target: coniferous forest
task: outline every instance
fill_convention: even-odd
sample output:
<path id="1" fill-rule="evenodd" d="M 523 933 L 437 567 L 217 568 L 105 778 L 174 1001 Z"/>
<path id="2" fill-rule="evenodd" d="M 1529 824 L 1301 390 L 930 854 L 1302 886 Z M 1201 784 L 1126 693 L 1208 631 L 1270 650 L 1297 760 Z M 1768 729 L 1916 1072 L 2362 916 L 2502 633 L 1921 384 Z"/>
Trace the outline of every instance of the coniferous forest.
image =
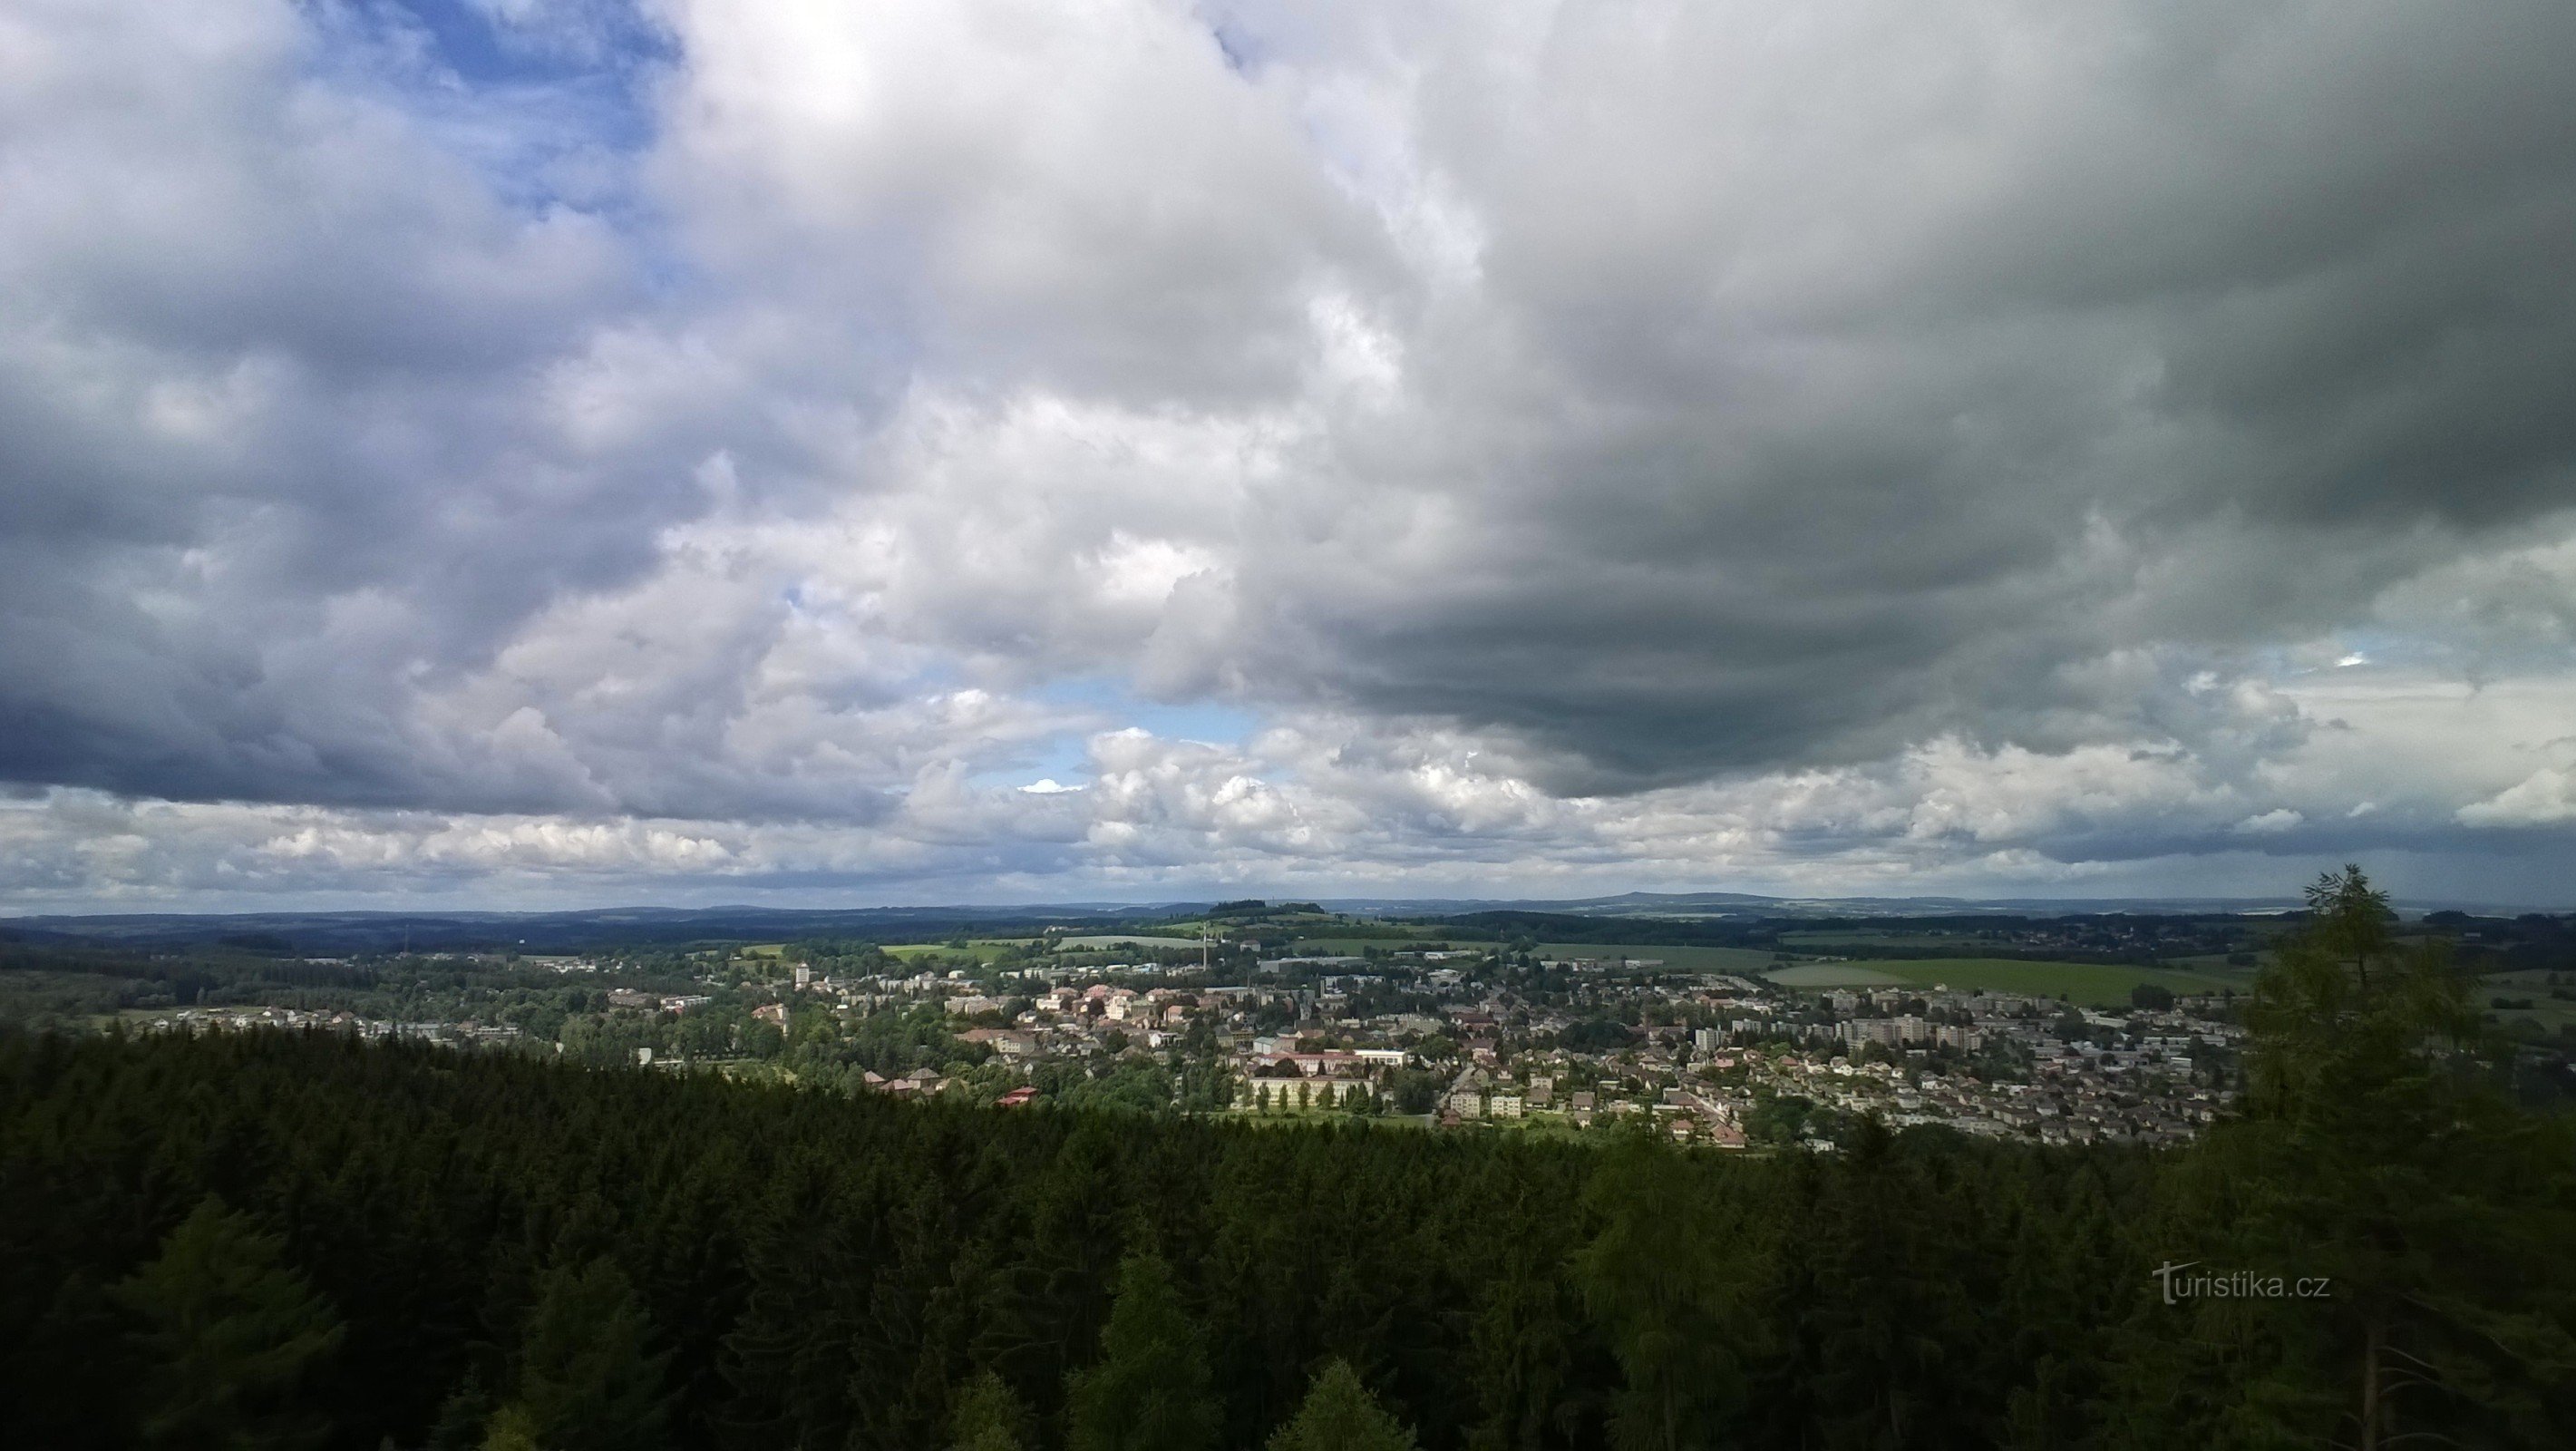
<path id="1" fill-rule="evenodd" d="M 16 1446 L 936 1448 L 1215 1448 L 2557 1446 L 2576 1440 L 2576 1141 L 2565 1118 L 2521 1109 L 2441 953 L 2392 944 L 2384 904 L 2357 875 L 2320 884 L 2312 923 L 2257 986 L 2241 1111 L 2187 1150 L 2034 1147 L 1866 1129 L 1840 1154 L 1683 1152 L 1641 1135 L 1601 1147 L 1501 1141 L 1387 1126 L 1271 1127 L 1156 1115 L 968 1108 L 280 1033 L 0 1039 L 0 1406 Z"/>

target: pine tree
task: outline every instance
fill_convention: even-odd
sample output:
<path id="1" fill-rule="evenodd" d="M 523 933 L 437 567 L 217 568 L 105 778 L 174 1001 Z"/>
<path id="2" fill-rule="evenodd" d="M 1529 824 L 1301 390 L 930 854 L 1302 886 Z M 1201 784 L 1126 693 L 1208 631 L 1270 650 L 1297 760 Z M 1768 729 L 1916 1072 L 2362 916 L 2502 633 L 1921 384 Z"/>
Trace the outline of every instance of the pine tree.
<path id="1" fill-rule="evenodd" d="M 1069 1401 L 1068 1451 L 1204 1451 L 1215 1443 L 1220 1411 L 1209 1390 L 1210 1374 L 1198 1331 L 1183 1310 L 1166 1264 L 1158 1255 L 1133 1253 L 1121 1264 L 1118 1294 L 1102 1337 L 1102 1360 L 1073 1379 Z"/>
<path id="2" fill-rule="evenodd" d="M 342 1325 L 328 1304 L 283 1259 L 283 1243 L 210 1195 L 163 1241 L 160 1254 L 113 1290 L 113 1299 L 143 1324 L 135 1337 L 149 1368 L 140 1390 L 144 1440 L 171 1447 L 302 1446 L 323 1440 L 329 1428 L 303 1402 L 303 1391 L 344 1339 Z"/>
<path id="3" fill-rule="evenodd" d="M 1371 1395 L 1347 1362 L 1335 1357 L 1315 1378 L 1312 1388 L 1293 1419 L 1277 1431 L 1268 1443 L 1268 1451 L 1416 1451 L 1415 1437 Z"/>

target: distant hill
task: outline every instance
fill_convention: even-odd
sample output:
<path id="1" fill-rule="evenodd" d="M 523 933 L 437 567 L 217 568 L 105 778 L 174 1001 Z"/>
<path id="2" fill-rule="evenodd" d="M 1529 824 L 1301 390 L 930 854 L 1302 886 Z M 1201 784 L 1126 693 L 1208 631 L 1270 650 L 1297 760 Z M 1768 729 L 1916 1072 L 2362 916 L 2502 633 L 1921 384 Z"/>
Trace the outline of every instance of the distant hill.
<path id="1" fill-rule="evenodd" d="M 1242 903 L 1172 901 L 1159 903 L 1070 903 L 793 910 L 744 905 L 686 908 L 636 906 L 535 913 L 459 911 L 55 915 L 0 919 L 0 941 L 109 944 L 143 949 L 222 945 L 244 951 L 306 956 L 411 950 L 437 952 L 521 950 L 533 954 L 589 951 L 612 947 L 844 937 L 876 941 L 941 940 L 960 935 L 1021 936 L 1060 926 L 1095 932 L 1143 927 Z M 2233 898 L 1973 899 L 1949 897 L 1787 898 L 1728 892 L 1632 893 L 1568 900 L 1370 898 L 1327 899 L 1319 906 L 1336 913 L 1403 919 L 1466 919 L 1495 914 L 1709 923 L 1791 919 L 2272 915 L 2299 908 L 2293 897 Z M 2399 904 L 2409 917 L 2436 910 L 2466 910 L 2481 916 L 2514 916 L 2524 908 L 2428 900 Z M 1247 915 L 1266 915 L 1316 905 L 1302 902 Z"/>
<path id="2" fill-rule="evenodd" d="M 1612 896 L 1565 900 L 1485 899 L 1438 900 L 1340 899 L 1324 903 L 1335 910 L 1392 916 L 1450 916 L 1498 910 L 1566 915 L 1666 919 L 1823 917 L 2034 916 L 2266 914 L 2298 909 L 2302 902 L 2297 897 L 2237 898 L 1976 899 L 1934 896 L 1914 897 L 1788 898 L 1724 892 L 1672 893 L 1631 892 Z"/>
<path id="3" fill-rule="evenodd" d="M 457 912 L 388 913 L 362 912 L 44 916 L 0 921 L 0 937 L 24 941 L 106 943 L 146 949 L 218 944 L 298 956 L 386 951 L 467 952 L 515 949 L 534 954 L 588 951 L 607 947 L 842 937 L 873 940 L 936 940 L 959 935 L 1032 935 L 1050 925 L 1096 926 L 1161 919 L 1174 909 L 1164 906 L 1073 904 L 1036 907 L 943 907 L 819 910 L 734 906 L 684 909 L 631 907 L 543 913 Z"/>

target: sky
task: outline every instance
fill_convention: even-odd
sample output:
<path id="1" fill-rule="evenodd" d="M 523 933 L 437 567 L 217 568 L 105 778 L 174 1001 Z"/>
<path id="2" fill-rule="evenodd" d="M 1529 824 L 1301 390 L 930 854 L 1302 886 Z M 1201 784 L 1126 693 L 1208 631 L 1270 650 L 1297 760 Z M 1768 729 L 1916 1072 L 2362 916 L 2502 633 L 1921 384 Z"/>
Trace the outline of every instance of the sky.
<path id="1" fill-rule="evenodd" d="M 2279 895 L 2350 859 L 2405 896 L 2576 908 L 2576 5 L 2259 0 L 1597 0 L 1593 3 L 1161 0 L 18 0 L 0 10 L 0 912 L 1160 900 L 1203 894 L 1575 897 L 1634 889 L 1959 896 Z"/>

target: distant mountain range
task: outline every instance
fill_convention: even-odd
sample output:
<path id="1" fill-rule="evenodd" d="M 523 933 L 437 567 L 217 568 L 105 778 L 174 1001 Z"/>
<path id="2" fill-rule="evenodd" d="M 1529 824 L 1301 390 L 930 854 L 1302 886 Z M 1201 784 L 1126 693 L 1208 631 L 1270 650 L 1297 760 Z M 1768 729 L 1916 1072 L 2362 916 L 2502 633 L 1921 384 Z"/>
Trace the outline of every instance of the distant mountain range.
<path id="1" fill-rule="evenodd" d="M 102 944 L 140 948 L 227 945 L 253 950 L 325 954 L 396 951 L 490 951 L 516 947 L 532 953 L 580 952 L 614 946 L 841 937 L 882 939 L 891 934 L 940 939 L 971 928 L 1036 928 L 1055 923 L 1114 922 L 1168 915 L 1172 908 L 1129 904 L 1069 904 L 1025 907 L 938 907 L 829 910 L 725 906 L 698 908 L 625 907 L 537 913 L 450 911 L 420 912 L 312 912 L 42 916 L 0 920 L 0 940 Z"/>
<path id="2" fill-rule="evenodd" d="M 2303 903 L 2296 897 L 2252 898 L 1976 899 L 1945 897 L 1885 897 L 1797 898 L 1723 892 L 1660 893 L 1632 892 L 1610 896 L 1565 900 L 1334 899 L 1321 904 L 1335 910 L 1376 915 L 1420 916 L 1502 911 L 1531 911 L 1565 915 L 1673 918 L 1898 917 L 1969 915 L 2060 916 L 2112 914 L 2173 915 L 2220 913 L 2266 914 L 2298 909 Z"/>
<path id="3" fill-rule="evenodd" d="M 1207 900 L 1158 903 L 1068 903 L 844 909 L 626 907 L 535 913 L 457 911 L 60 915 L 0 919 L 0 940 L 156 948 L 225 945 L 253 951 L 322 955 L 403 950 L 581 952 L 609 947 L 832 937 L 937 940 L 968 932 L 1023 934 L 1051 926 L 1142 925 L 1207 909 Z M 1568 900 L 1371 898 L 1328 899 L 1320 904 L 1338 913 L 1397 918 L 1448 918 L 1500 912 L 1565 916 L 1705 921 L 1793 918 L 2277 914 L 2298 908 L 2297 898 L 1972 899 L 1944 897 L 1789 898 L 1725 892 L 1633 893 Z M 2402 902 L 2408 915 L 2445 908 L 2509 917 L 2524 909 L 2492 904 Z"/>

